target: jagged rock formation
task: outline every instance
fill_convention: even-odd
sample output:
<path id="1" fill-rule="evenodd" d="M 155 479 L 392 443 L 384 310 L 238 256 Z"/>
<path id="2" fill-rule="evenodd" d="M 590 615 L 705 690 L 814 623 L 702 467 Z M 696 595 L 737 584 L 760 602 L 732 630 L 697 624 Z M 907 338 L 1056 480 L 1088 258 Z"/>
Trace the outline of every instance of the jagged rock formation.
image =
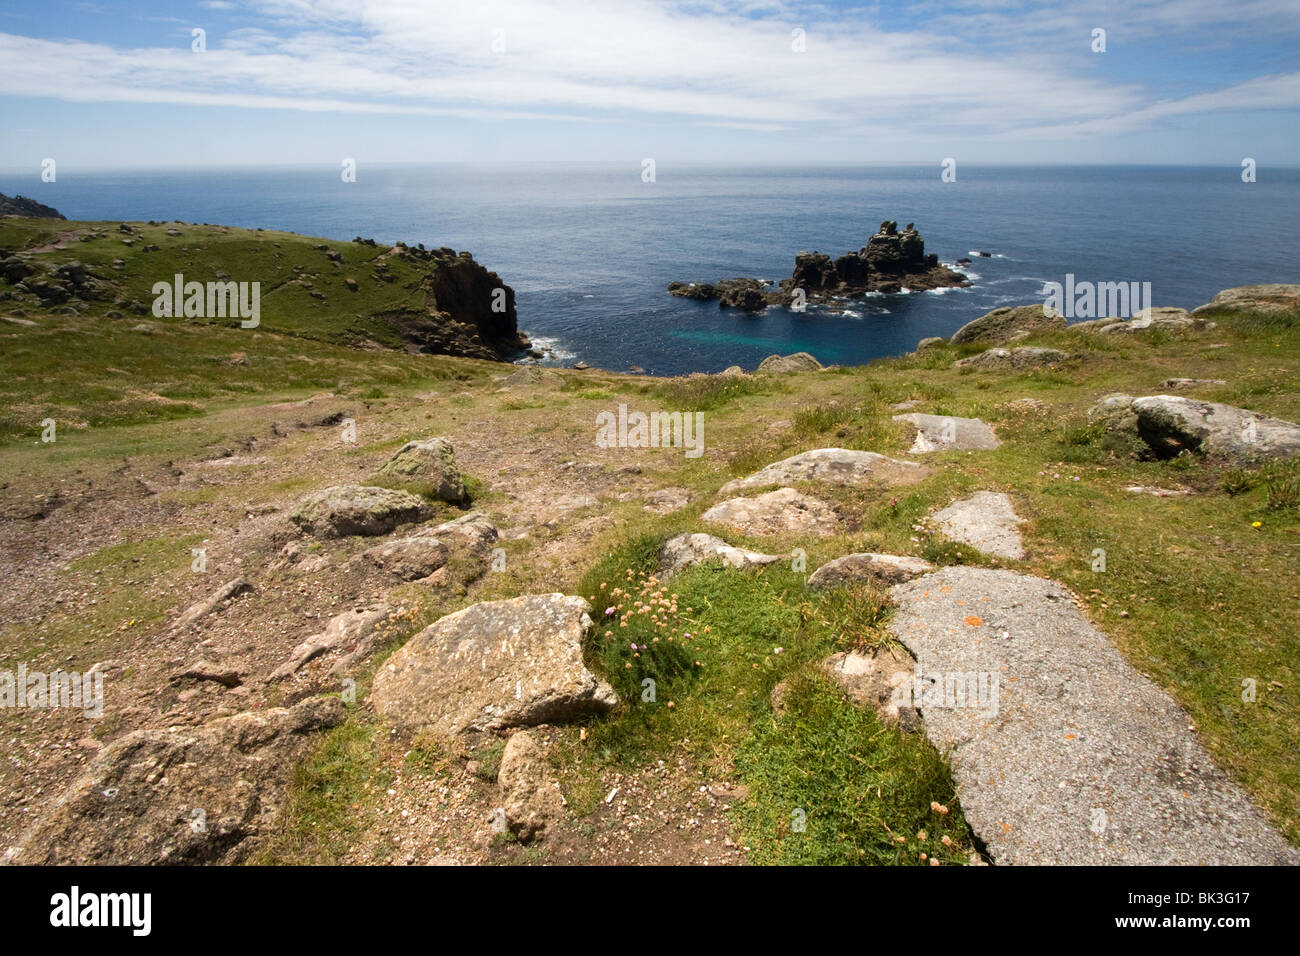
<path id="1" fill-rule="evenodd" d="M 770 289 L 771 282 L 752 278 L 731 278 L 713 284 L 672 282 L 667 291 L 676 296 L 700 300 L 718 299 L 720 306 L 758 312 L 770 304 L 789 306 L 796 303 L 799 289 L 806 301 L 816 302 L 861 296 L 869 292 L 894 293 L 971 285 L 965 276 L 939 263 L 937 254 L 925 254 L 924 241 L 910 222 L 900 233 L 896 221 L 885 221 L 863 248 L 834 259 L 823 253 L 802 251 L 797 254 L 792 278 L 782 280 L 777 289 Z"/>
<path id="2" fill-rule="evenodd" d="M 409 308 L 375 316 L 392 325 L 417 351 L 434 354 L 448 354 L 492 360 L 507 359 L 528 349 L 532 343 L 518 331 L 514 291 L 495 273 L 476 262 L 469 252 L 458 252 L 446 247 L 431 251 L 398 244 L 392 253 L 427 269 L 418 284 L 418 290 L 423 292 L 426 311 L 422 312 Z"/>
<path id="3" fill-rule="evenodd" d="M 26 197 L 19 195 L 12 197 L 0 193 L 0 216 L 17 216 L 35 218 L 43 218 L 64 219 L 67 218 L 53 208 Z"/>

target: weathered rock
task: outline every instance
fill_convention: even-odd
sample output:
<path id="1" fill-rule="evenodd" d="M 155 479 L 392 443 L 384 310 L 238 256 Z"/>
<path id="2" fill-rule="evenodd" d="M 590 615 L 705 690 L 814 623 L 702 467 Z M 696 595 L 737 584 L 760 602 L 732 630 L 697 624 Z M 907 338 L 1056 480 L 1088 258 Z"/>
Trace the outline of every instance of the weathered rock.
<path id="1" fill-rule="evenodd" d="M 1036 347 L 1019 347 L 1012 349 L 993 347 L 979 354 L 955 361 L 952 367 L 959 368 L 972 368 L 984 370 L 1017 370 L 1051 365 L 1064 361 L 1070 357 L 1067 353 L 1055 349 Z"/>
<path id="2" fill-rule="evenodd" d="M 289 516 L 289 520 L 305 532 L 323 538 L 353 535 L 380 535 L 389 533 L 403 523 L 427 520 L 433 513 L 432 508 L 419 498 L 407 492 L 372 486 L 342 485 L 324 489 L 306 497 Z"/>
<path id="3" fill-rule="evenodd" d="M 1219 292 L 1212 301 L 1194 309 L 1191 313 L 1193 317 L 1202 318 L 1237 311 L 1271 313 L 1300 310 L 1300 284 L 1264 284 L 1231 288 Z"/>
<path id="4" fill-rule="evenodd" d="M 810 576 L 807 586 L 815 589 L 859 581 L 874 581 L 886 584 L 897 584 L 933 570 L 935 566 L 921 558 L 868 552 L 845 555 L 826 563 Z"/>
<path id="5" fill-rule="evenodd" d="M 1005 864 L 1112 865 L 1297 864 L 1300 854 L 1278 834 L 1240 788 L 1215 767 L 1197 739 L 1187 714 L 1163 691 L 1132 667 L 1074 604 L 1073 595 L 1053 581 L 1002 570 L 952 566 L 891 589 L 898 608 L 888 627 L 917 658 L 923 723 L 930 741 L 949 756 L 964 815 L 994 861 Z"/>
<path id="6" fill-rule="evenodd" d="M 483 512 L 473 511 L 455 519 L 435 526 L 418 528 L 413 534 L 414 537 L 432 537 L 442 542 L 454 552 L 467 551 L 482 559 L 488 559 L 499 537 L 498 530 Z"/>
<path id="7" fill-rule="evenodd" d="M 563 721 L 585 714 L 606 711 L 618 702 L 614 690 L 587 670 L 582 661 L 582 638 L 592 624 L 589 605 L 581 598 L 554 593 L 476 604 L 443 618 L 426 628 L 390 657 L 375 676 L 371 697 L 377 711 L 396 727 L 413 732 L 427 728 L 442 735 Z"/>
<path id="8" fill-rule="evenodd" d="M 899 694 L 899 688 L 908 686 L 913 680 L 915 661 L 906 651 L 891 645 L 871 652 L 863 651 L 842 652 L 831 655 L 822 662 L 822 668 L 855 703 L 873 709 L 879 718 L 886 723 L 897 724 L 903 731 L 912 732 L 921 728 L 921 718 L 917 708 L 909 703 L 911 694 Z"/>
<path id="9" fill-rule="evenodd" d="M 512 735 L 507 742 L 501 757 L 498 778 L 507 828 L 522 842 L 527 843 L 542 836 L 548 828 L 563 818 L 564 806 L 558 783 L 548 767 L 543 746 L 531 732 L 522 730 Z"/>
<path id="10" fill-rule="evenodd" d="M 363 557 L 384 571 L 402 580 L 408 581 L 426 577 L 445 565 L 449 556 L 449 548 L 438 539 L 430 535 L 401 538 L 387 541 L 364 552 Z"/>
<path id="11" fill-rule="evenodd" d="M 790 488 L 783 488 L 751 498 L 739 497 L 722 502 L 704 512 L 701 520 L 722 524 L 739 533 L 750 535 L 788 534 L 827 536 L 838 532 L 840 521 L 833 508 L 826 503 Z"/>
<path id="12" fill-rule="evenodd" d="M 662 515 L 677 511 L 689 504 L 691 497 L 690 493 L 687 489 L 678 487 L 670 487 L 652 491 L 646 494 L 644 499 L 646 510 Z"/>
<path id="13" fill-rule="evenodd" d="M 787 484 L 797 481 L 818 481 L 839 486 L 869 484 L 892 485 L 910 484 L 922 480 L 931 473 L 930 469 L 918 463 L 895 460 L 876 453 L 835 448 L 825 448 L 802 453 L 768 465 L 749 476 L 731 481 L 722 486 L 721 493 L 727 494 L 744 489 L 774 484 Z"/>
<path id="14" fill-rule="evenodd" d="M 1065 329 L 1067 323 L 1064 316 L 1057 314 L 1048 314 L 1040 303 L 1012 308 L 1006 307 L 995 309 L 961 327 L 949 340 L 952 345 L 973 342 L 984 342 L 1003 344 L 1025 333 Z"/>
<path id="15" fill-rule="evenodd" d="M 393 610 L 388 604 L 377 604 L 369 607 L 348 610 L 330 619 L 324 631 L 310 636 L 294 648 L 289 659 L 268 676 L 268 682 L 279 681 L 294 674 L 304 665 L 315 658 L 329 652 L 354 646 L 361 654 L 350 659 L 359 660 L 375 647 L 382 628 Z"/>
<path id="16" fill-rule="evenodd" d="M 823 366 L 815 357 L 806 352 L 798 352 L 787 356 L 773 355 L 767 357 L 758 366 L 755 374 L 786 374 L 800 372 L 821 370 Z"/>
<path id="17" fill-rule="evenodd" d="M 914 442 L 909 451 L 914 454 L 953 450 L 989 450 L 998 448 L 1001 444 L 990 426 L 978 419 L 912 413 L 894 416 L 893 420 L 909 422 L 916 430 Z"/>
<path id="18" fill-rule="evenodd" d="M 768 283 L 758 279 L 737 278 L 720 280 L 715 286 L 720 307 L 729 307 L 751 312 L 761 312 L 767 305 L 766 290 Z"/>
<path id="19" fill-rule="evenodd" d="M 919 340 L 917 345 L 915 351 L 919 352 L 946 344 L 946 340 L 941 337 L 934 336 L 926 337 Z"/>
<path id="20" fill-rule="evenodd" d="M 407 442 L 391 459 L 380 468 L 379 474 L 409 480 L 416 480 L 429 483 L 433 495 L 443 501 L 457 503 L 465 500 L 466 492 L 462 476 L 456 464 L 451 443 L 446 438 L 433 438 L 428 440 Z"/>
<path id="21" fill-rule="evenodd" d="M 718 374 L 719 376 L 734 377 L 741 377 L 747 375 L 743 368 L 737 365 L 733 365 L 728 367 Z"/>
<path id="22" fill-rule="evenodd" d="M 704 301 L 715 299 L 718 295 L 716 287 L 711 283 L 690 283 L 675 281 L 668 284 L 668 292 L 674 296 Z"/>
<path id="23" fill-rule="evenodd" d="M 1024 520 L 1016 515 L 1010 499 L 1006 494 L 982 491 L 954 503 L 932 516 L 936 527 L 947 537 L 992 555 L 1013 559 L 1023 559 L 1024 551 L 1018 526 Z"/>
<path id="24" fill-rule="evenodd" d="M 1165 388 L 1191 388 L 1205 386 L 1227 385 L 1226 380 L 1214 379 L 1172 378 L 1168 378 L 1161 383 L 1160 387 Z"/>
<path id="25" fill-rule="evenodd" d="M 237 578 L 227 582 L 206 598 L 189 607 L 172 625 L 173 631 L 180 631 L 195 624 L 210 614 L 223 604 L 235 597 L 253 590 L 253 586 L 244 578 Z"/>
<path id="26" fill-rule="evenodd" d="M 99 865 L 233 863 L 247 855 L 246 838 L 270 829 L 278 814 L 287 782 L 314 733 L 342 722 L 347 711 L 339 699 L 314 697 L 290 707 L 243 713 L 200 726 L 134 731 L 113 741 L 96 755 L 84 773 L 42 815 L 5 857 L 6 862 L 40 865 Z"/>
<path id="27" fill-rule="evenodd" d="M 1159 458 L 1172 458 L 1184 452 L 1194 452 L 1240 464 L 1247 464 L 1273 458 L 1284 458 L 1300 454 L 1300 425 L 1234 406 L 1171 395 L 1144 396 L 1111 395 L 1104 398 L 1089 413 L 1091 418 L 1104 420 L 1110 428 L 1135 432 Z"/>
<path id="28" fill-rule="evenodd" d="M 665 543 L 660 552 L 660 567 L 664 576 L 674 574 L 688 566 L 703 563 L 713 559 L 719 559 L 729 566 L 736 568 L 766 565 L 781 560 L 780 556 L 765 554 L 731 546 L 721 539 L 707 534 L 696 533 L 678 535 Z"/>
<path id="29" fill-rule="evenodd" d="M 1206 322 L 1198 317 L 1192 318 L 1185 309 L 1169 307 L 1153 307 L 1126 320 L 1113 317 L 1098 321 L 1097 326 L 1091 326 L 1090 330 L 1100 334 L 1128 333 L 1156 329 L 1162 329 L 1175 331 L 1192 329 L 1199 330 L 1206 328 Z"/>

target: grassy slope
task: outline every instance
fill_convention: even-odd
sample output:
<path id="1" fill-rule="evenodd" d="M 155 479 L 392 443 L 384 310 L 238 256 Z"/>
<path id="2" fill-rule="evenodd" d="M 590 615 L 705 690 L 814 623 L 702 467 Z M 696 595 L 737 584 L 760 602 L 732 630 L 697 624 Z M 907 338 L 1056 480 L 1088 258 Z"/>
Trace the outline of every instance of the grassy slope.
<path id="1" fill-rule="evenodd" d="M 764 551 L 808 548 L 808 571 L 850 549 L 920 554 L 943 563 L 985 560 L 919 529 L 920 519 L 966 491 L 1006 490 L 1025 518 L 1026 561 L 998 563 L 1058 578 L 1086 600 L 1090 615 L 1136 665 L 1185 706 L 1217 760 L 1249 789 L 1293 840 L 1300 839 L 1300 711 L 1295 674 L 1299 637 L 1289 612 L 1300 598 L 1300 516 L 1284 482 L 1244 481 L 1198 460 L 1143 461 L 1087 424 L 1086 409 L 1107 391 L 1152 394 L 1165 377 L 1221 378 L 1229 383 L 1189 393 L 1300 420 L 1300 325 L 1226 316 L 1215 330 L 1178 337 L 1157 332 L 1112 339 L 1065 332 L 1035 338 L 1077 356 L 1059 369 L 1015 374 L 952 370 L 951 360 L 979 349 L 949 347 L 857 368 L 768 380 L 687 379 L 666 382 L 601 373 L 567 374 L 564 388 L 497 394 L 486 363 L 392 353 L 367 353 L 271 332 L 265 307 L 263 328 L 254 332 L 148 319 L 163 330 L 151 336 L 125 331 L 137 323 L 29 312 L 37 328 L 0 324 L 4 430 L 12 439 L 0 452 L 0 476 L 11 494 L 36 494 L 79 469 L 91 474 L 126 454 L 180 459 L 237 434 L 240 407 L 304 397 L 317 389 L 377 398 L 375 412 L 412 429 L 467 405 L 502 435 L 570 448 L 575 458 L 593 457 L 594 415 L 620 401 L 641 409 L 705 409 L 707 453 L 694 461 L 668 450 L 626 453 L 660 484 L 694 491 L 692 506 L 663 518 L 648 516 L 637 502 L 601 501 L 615 523 L 562 569 L 541 571 L 528 547 L 509 542 L 510 567 L 431 615 L 477 600 L 557 589 L 596 598 L 644 569 L 646 557 L 663 536 L 700 528 L 698 517 L 726 479 L 801 450 L 832 444 L 904 455 L 908 438 L 891 419 L 890 403 L 921 398 L 916 411 L 981 417 L 995 425 L 1005 445 L 994 452 L 931 455 L 937 473 L 919 485 L 890 492 L 815 490 L 842 508 L 846 533 L 820 541 L 735 539 Z M 943 763 L 919 741 L 889 731 L 830 692 L 812 665 L 829 650 L 884 640 L 880 596 L 864 593 L 812 594 L 800 575 L 782 565 L 755 574 L 703 569 L 674 580 L 678 609 L 672 626 L 692 632 L 696 644 L 684 658 L 653 657 L 659 684 L 654 705 L 639 699 L 586 729 L 568 728 L 556 756 L 570 804 L 578 814 L 596 805 L 602 771 L 683 752 L 750 785 L 736 834 L 763 861 L 917 862 L 921 852 L 957 860 L 970 846 Z M 331 859 L 356 823 L 357 777 L 372 759 L 367 718 L 359 713 L 303 772 L 279 859 Z M 593 665 L 624 682 L 643 665 L 597 631 L 590 650 Z M 458 376 L 474 399 L 447 393 L 429 402 L 413 400 L 431 381 Z M 1158 499 L 1122 492 L 1126 484 L 1190 486 L 1190 497 Z M 46 414 L 74 423 L 52 447 L 33 443 Z M 778 679 L 790 681 L 789 710 L 775 721 L 766 696 Z M 46 639 L 83 631 L 67 620 L 44 625 Z M 250 365 L 232 366 L 208 358 L 246 350 Z M 25 629 L 5 628 L 6 645 L 34 639 Z M 1258 701 L 1241 700 L 1242 679 L 1257 680 Z M 1108 552 L 1105 574 L 1090 570 L 1095 547 Z M 132 580 L 123 579 L 116 598 L 128 614 Z M 87 263 L 98 240 L 68 248 Z M 791 830 L 794 810 L 806 814 L 807 832 Z M 152 616 L 164 612 L 141 592 L 139 602 Z M 930 811 L 931 800 L 954 807 L 950 816 Z M 148 395 L 186 404 L 183 412 Z M 496 475 L 474 475 L 489 489 Z M 305 475 L 304 488 L 328 481 Z"/>
<path id="2" fill-rule="evenodd" d="M 270 388 L 335 388 L 339 371 L 365 366 L 379 385 L 398 373 L 397 366 L 350 352 L 332 352 L 323 360 L 306 355 L 290 336 L 346 345 L 374 343 L 400 347 L 400 336 L 375 314 L 406 309 L 424 311 L 424 295 L 415 288 L 421 275 L 415 265 L 396 256 L 384 259 L 391 283 L 370 278 L 386 247 L 318 239 L 290 233 L 173 223 L 134 223 L 131 235 L 120 233 L 116 222 L 58 222 L 0 218 L 0 249 L 18 252 L 47 247 L 62 236 L 64 248 L 43 252 L 39 260 L 53 266 L 76 260 L 109 286 L 109 295 L 88 302 L 80 315 L 0 302 L 2 314 L 39 321 L 41 331 L 6 344 L 5 379 L 0 384 L 0 443 L 38 435 L 40 420 L 47 417 L 94 425 L 135 423 L 197 414 L 191 399 Z M 133 311 L 121 303 L 135 302 L 152 309 L 154 282 L 171 280 L 179 272 L 189 281 L 260 281 L 260 326 L 242 330 L 237 318 L 204 320 L 158 317 Z M 243 351 L 258 341 L 271 359 L 249 370 L 225 365 L 233 353 Z M 333 250 L 344 258 L 337 266 L 326 255 Z M 142 324 L 153 327 L 150 333 L 129 331 Z M 345 279 L 355 279 L 358 291 L 349 291 Z"/>

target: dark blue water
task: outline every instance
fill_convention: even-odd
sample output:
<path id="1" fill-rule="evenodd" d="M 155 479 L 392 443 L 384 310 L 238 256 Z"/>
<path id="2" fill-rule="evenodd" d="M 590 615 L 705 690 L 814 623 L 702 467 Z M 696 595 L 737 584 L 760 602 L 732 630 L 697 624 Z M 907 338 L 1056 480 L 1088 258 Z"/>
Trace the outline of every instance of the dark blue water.
<path id="1" fill-rule="evenodd" d="M 659 164 L 655 183 L 644 183 L 637 165 L 539 165 L 360 167 L 357 183 L 342 183 L 336 169 L 79 173 L 61 168 L 54 185 L 30 177 L 0 177 L 0 192 L 32 196 L 77 219 L 168 219 L 281 229 L 337 239 L 362 236 L 468 250 L 516 289 L 520 326 L 540 342 L 555 346 L 558 365 L 582 361 L 617 371 L 636 364 L 657 375 L 719 370 L 734 363 L 752 369 L 766 354 L 807 350 L 826 363 L 854 364 L 909 351 L 925 335 L 945 335 L 993 307 L 1042 301 L 1042 285 L 1073 273 L 1081 281 L 1151 281 L 1154 304 L 1194 308 L 1227 286 L 1267 282 L 1300 282 L 1300 169 L 1259 169 L 1257 183 L 1245 184 L 1233 167 L 959 167 L 957 183 L 941 183 L 938 166 L 810 168 Z M 861 247 L 883 219 L 913 222 L 945 263 L 982 249 L 996 257 L 972 259 L 972 289 L 867 298 L 840 316 L 815 307 L 800 315 L 775 306 L 756 317 L 672 297 L 664 290 L 672 280 L 709 281 L 732 276 L 787 277 L 801 248 L 838 254 Z"/>

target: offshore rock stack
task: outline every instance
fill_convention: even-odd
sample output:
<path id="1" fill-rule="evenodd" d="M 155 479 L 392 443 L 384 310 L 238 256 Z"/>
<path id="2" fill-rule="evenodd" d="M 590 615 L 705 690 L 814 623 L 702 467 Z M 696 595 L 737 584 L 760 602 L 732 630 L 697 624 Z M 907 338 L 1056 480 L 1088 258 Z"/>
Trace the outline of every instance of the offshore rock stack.
<path id="1" fill-rule="evenodd" d="M 939 263 L 937 254 L 926 254 L 923 238 L 910 222 L 900 233 L 897 221 L 883 221 L 880 228 L 859 251 L 847 253 L 835 259 L 825 253 L 801 251 L 796 255 L 793 275 L 772 289 L 770 281 L 753 278 L 724 279 L 714 283 L 671 283 L 667 290 L 675 296 L 703 300 L 717 299 L 720 306 L 758 312 L 769 305 L 798 306 L 805 302 L 818 302 L 859 297 L 870 292 L 891 293 L 970 285 L 965 276 Z"/>

